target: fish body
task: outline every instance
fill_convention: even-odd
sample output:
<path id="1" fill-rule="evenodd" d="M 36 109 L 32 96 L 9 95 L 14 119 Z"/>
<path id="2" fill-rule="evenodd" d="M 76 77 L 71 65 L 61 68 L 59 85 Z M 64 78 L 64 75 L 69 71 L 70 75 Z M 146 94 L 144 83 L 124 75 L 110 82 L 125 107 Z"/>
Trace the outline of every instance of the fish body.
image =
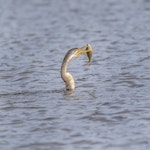
<path id="1" fill-rule="evenodd" d="M 87 44 L 86 47 L 87 52 L 86 52 L 88 59 L 88 63 L 90 64 L 92 56 L 93 49 L 92 48 L 90 44 Z"/>

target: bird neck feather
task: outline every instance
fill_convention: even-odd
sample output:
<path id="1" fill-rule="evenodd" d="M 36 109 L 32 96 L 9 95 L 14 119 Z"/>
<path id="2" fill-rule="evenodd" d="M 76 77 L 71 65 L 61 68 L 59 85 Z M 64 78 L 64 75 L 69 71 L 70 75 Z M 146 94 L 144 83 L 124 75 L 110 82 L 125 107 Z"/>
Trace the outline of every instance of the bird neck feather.
<path id="1" fill-rule="evenodd" d="M 70 63 L 63 63 L 62 67 L 61 68 L 61 76 L 64 81 L 65 81 L 66 85 L 66 90 L 74 90 L 75 88 L 75 84 L 73 76 L 68 72 L 67 73 L 68 64 Z"/>

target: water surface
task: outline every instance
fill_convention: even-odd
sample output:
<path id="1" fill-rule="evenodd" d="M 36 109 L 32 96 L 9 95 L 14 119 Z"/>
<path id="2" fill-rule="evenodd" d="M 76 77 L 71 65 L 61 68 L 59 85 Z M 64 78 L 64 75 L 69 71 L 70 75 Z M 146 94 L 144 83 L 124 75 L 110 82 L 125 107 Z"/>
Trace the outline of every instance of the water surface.
<path id="1" fill-rule="evenodd" d="M 149 92 L 150 88 L 150 25 L 150 0 L 128 0 L 124 1 L 110 0 L 105 1 L 99 0 L 86 1 L 52 0 L 34 0 L 26 1 L 22 0 L 10 1 L 0 0 L 0 67 L 0 150 L 7 150 L 81 150 L 98 150 L 102 149 L 115 150 L 124 150 L 128 149 L 147 150 L 150 146 L 150 96 Z M 92 60 L 91 65 L 87 65 L 88 60 L 86 56 L 82 56 L 71 63 L 69 70 L 74 76 L 76 83 L 76 90 L 73 92 L 65 92 L 65 85 L 60 76 L 60 67 L 64 56 L 69 49 L 76 47 L 81 47 L 89 42 L 95 49 Z"/>

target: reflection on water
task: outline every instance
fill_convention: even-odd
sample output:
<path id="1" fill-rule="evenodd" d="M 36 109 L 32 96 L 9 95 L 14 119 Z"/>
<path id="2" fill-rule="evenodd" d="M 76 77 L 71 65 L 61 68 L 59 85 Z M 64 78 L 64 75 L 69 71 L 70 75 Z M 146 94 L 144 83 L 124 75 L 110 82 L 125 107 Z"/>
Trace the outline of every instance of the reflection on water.
<path id="1" fill-rule="evenodd" d="M 100 1 L 96 0 L 90 1 L 67 1 L 63 0 L 58 2 L 54 0 L 49 1 L 47 0 L 15 1 L 11 0 L 4 2 L 0 1 L 0 24 L 1 28 L 0 33 L 0 123 L 0 146 L 2 150 L 8 150 L 12 149 L 19 150 L 40 149 L 38 150 L 61 149 L 67 150 L 78 149 L 91 149 L 95 150 L 102 149 L 143 149 L 147 150 L 150 146 L 150 126 L 150 104 L 149 100 L 150 96 L 149 92 L 150 86 L 150 55 L 150 41 L 149 28 L 150 20 L 150 2 L 147 0 L 118 1 L 114 0 L 108 1 Z M 73 75 L 75 79 L 77 89 L 73 92 L 65 92 L 65 86 L 60 76 L 60 67 L 64 56 L 69 49 L 75 47 L 81 47 L 89 43 L 95 48 L 91 65 L 87 65 L 87 60 L 86 56 L 82 56 L 71 63 L 69 70 Z"/>

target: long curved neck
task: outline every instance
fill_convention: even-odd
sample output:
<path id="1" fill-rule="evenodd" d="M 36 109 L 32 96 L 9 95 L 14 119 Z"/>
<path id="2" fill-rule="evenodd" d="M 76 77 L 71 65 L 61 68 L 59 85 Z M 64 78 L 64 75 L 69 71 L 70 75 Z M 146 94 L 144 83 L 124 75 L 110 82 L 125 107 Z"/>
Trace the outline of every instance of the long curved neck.
<path id="1" fill-rule="evenodd" d="M 64 59 L 64 60 L 61 67 L 61 76 L 62 78 L 66 84 L 66 90 L 74 90 L 75 88 L 75 83 L 72 75 L 68 72 L 67 71 L 68 66 L 71 60 L 66 61 L 66 59 Z"/>

